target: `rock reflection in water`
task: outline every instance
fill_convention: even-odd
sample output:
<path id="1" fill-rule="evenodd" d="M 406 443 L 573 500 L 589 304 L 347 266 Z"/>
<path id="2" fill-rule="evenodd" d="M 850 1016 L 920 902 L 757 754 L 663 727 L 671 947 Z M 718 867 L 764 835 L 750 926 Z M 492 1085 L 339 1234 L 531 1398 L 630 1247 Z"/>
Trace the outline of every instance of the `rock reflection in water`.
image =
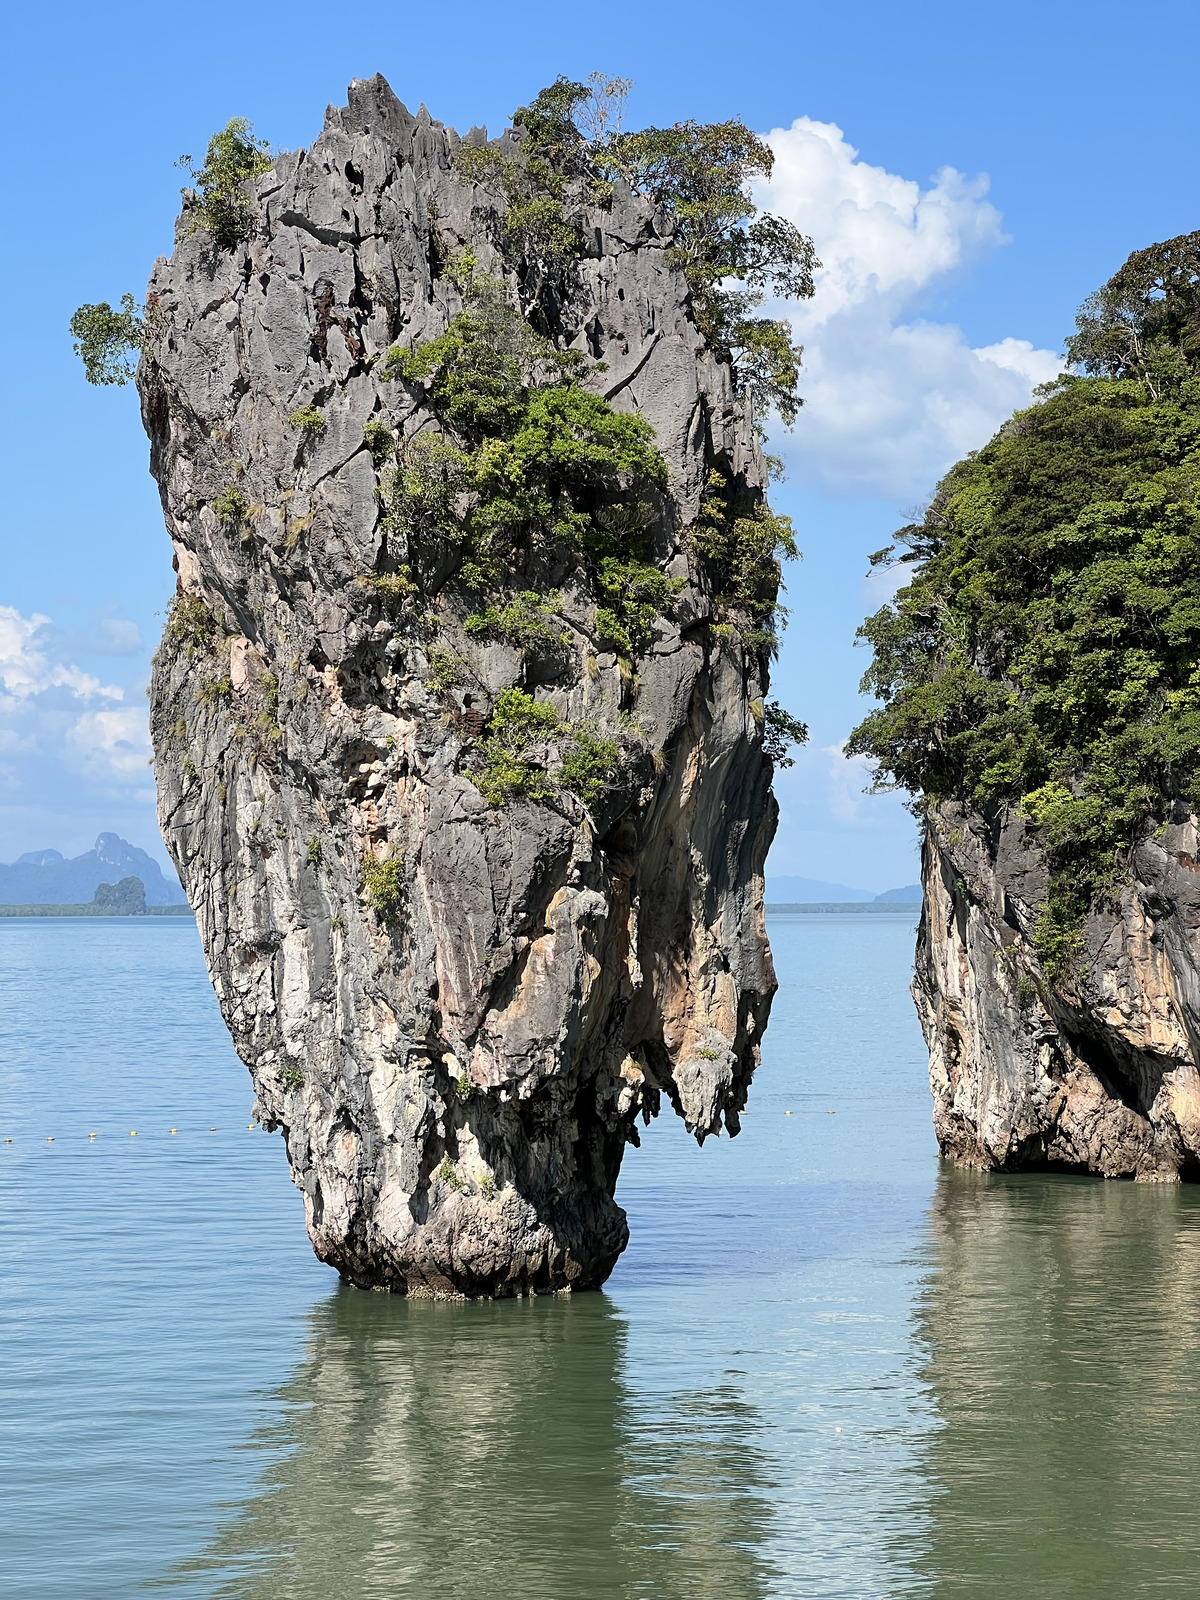
<path id="1" fill-rule="evenodd" d="M 926 1463 L 932 1484 L 932 1593 L 1116 1600 L 1143 1593 L 1195 1595 L 1200 1589 L 1200 1538 L 1194 1506 L 1200 1479 L 1200 1190 L 1191 1186 L 1153 1186 L 1056 1177 L 982 1175 L 945 1170 L 932 1209 L 933 1263 L 918 1321 L 928 1349 L 927 1377 L 943 1426 L 931 1434 Z"/>
<path id="2" fill-rule="evenodd" d="M 416 1302 L 342 1290 L 316 1309 L 309 1353 L 282 1393 L 283 1420 L 255 1444 L 283 1457 L 267 1474 L 263 1489 L 177 1582 L 186 1588 L 204 1578 L 204 1593 L 258 1600 L 339 1600 L 415 1594 L 479 1598 L 494 1593 L 539 1597 L 694 1597 L 755 1600 L 775 1591 L 761 1547 L 770 1520 L 757 1415 L 734 1393 L 635 1393 L 626 1370 L 624 1320 L 605 1297 L 462 1305 Z"/>

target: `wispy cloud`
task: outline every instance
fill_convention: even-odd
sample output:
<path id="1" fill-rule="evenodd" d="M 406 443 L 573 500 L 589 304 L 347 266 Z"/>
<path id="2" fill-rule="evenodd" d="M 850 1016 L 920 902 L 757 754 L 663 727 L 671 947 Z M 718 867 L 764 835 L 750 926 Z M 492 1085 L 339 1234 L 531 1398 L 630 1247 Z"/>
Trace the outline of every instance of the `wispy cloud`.
<path id="1" fill-rule="evenodd" d="M 66 750 L 87 777 L 118 783 L 136 780 L 145 787 L 150 747 L 146 714 L 135 707 L 118 710 L 91 711 L 80 716 L 66 733 Z"/>
<path id="2" fill-rule="evenodd" d="M 868 797 L 865 792 L 874 778 L 874 763 L 860 755 L 846 757 L 844 742 L 822 748 L 822 752 L 827 758 L 828 804 L 832 815 L 844 824 L 858 821 Z"/>

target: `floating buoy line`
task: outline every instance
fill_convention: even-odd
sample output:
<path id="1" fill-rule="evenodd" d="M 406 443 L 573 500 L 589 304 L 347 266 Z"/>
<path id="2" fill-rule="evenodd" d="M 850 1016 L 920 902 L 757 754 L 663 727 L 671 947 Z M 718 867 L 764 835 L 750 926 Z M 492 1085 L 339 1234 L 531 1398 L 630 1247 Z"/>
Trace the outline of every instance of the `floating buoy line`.
<path id="1" fill-rule="evenodd" d="M 97 1131 L 90 1131 L 85 1134 L 81 1132 L 78 1137 L 90 1144 L 99 1140 L 102 1135 Z M 129 1129 L 127 1137 L 131 1139 L 142 1137 L 156 1137 L 153 1133 L 147 1135 L 145 1130 Z M 177 1127 L 171 1127 L 162 1134 L 163 1138 L 178 1136 L 181 1130 Z M 4 1136 L 3 1143 L 7 1146 L 17 1144 L 19 1136 Z M 260 1124 L 252 1122 L 247 1125 L 246 1131 L 265 1131 Z M 44 1136 L 44 1143 L 53 1143 L 65 1136 Z M 208 1135 L 218 1134 L 221 1130 L 216 1126 L 209 1126 L 206 1131 Z M 28 1138 L 38 1139 L 42 1137 L 31 1133 Z M 202 1132 L 202 1129 L 184 1130 L 185 1135 L 188 1131 Z"/>
<path id="2" fill-rule="evenodd" d="M 89 1143 L 98 1140 L 100 1135 L 97 1131 L 87 1132 L 86 1138 Z M 170 1127 L 163 1136 L 168 1137 L 179 1136 L 180 1128 Z M 252 1122 L 247 1125 L 246 1131 L 264 1131 L 259 1123 Z M 145 1133 L 140 1135 L 137 1129 L 129 1129 L 128 1138 L 146 1137 Z M 14 1145 L 15 1136 L 5 1136 L 4 1145 Z M 210 1126 L 207 1130 L 209 1135 L 217 1134 L 220 1130 L 215 1126 Z M 45 1143 L 53 1143 L 58 1136 L 45 1136 Z M 793 1115 L 792 1110 L 785 1110 L 784 1115 L 788 1117 Z M 830 1110 L 826 1113 L 831 1116 L 836 1114 L 834 1110 Z M 185 1134 L 190 1130 L 184 1129 Z"/>

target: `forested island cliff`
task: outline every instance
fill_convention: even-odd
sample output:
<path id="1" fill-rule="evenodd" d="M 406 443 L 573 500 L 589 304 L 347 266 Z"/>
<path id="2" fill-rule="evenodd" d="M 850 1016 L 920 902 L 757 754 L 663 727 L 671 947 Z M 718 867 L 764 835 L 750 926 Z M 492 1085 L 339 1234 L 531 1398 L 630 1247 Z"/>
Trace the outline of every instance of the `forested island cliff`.
<path id="1" fill-rule="evenodd" d="M 186 198 L 173 256 L 156 264 L 144 305 L 82 307 L 72 325 L 93 382 L 136 376 L 179 583 L 151 684 L 160 825 L 193 907 L 223 1015 L 254 1080 L 261 1121 L 282 1129 L 316 1253 L 356 1284 L 430 1295 L 498 1295 L 600 1284 L 628 1239 L 614 1190 L 625 1146 L 666 1099 L 697 1137 L 737 1131 L 775 986 L 762 909 L 764 858 L 776 824 L 771 769 L 805 730 L 766 699 L 782 553 L 794 550 L 789 524 L 770 510 L 754 403 L 794 413 L 798 356 L 782 324 L 752 314 L 764 290 L 811 293 L 812 244 L 745 198 L 771 154 L 742 124 L 620 132 L 620 82 L 556 83 L 493 142 L 409 113 L 380 77 L 356 83 L 309 150 L 270 154 L 242 122 L 216 136 Z"/>
<path id="2" fill-rule="evenodd" d="M 1200 233 L 1141 249 L 1082 308 L 1066 352 L 1071 370 L 943 481 L 922 521 L 901 531 L 897 559 L 916 563 L 915 577 L 862 631 L 875 656 L 864 684 L 884 702 L 857 730 L 850 747 L 881 762 L 881 777 L 911 791 L 924 827 L 924 907 L 913 990 L 930 1051 L 936 1130 L 944 1156 L 991 1169 L 1050 1168 L 1163 1181 L 1200 1175 L 1200 569 Z"/>

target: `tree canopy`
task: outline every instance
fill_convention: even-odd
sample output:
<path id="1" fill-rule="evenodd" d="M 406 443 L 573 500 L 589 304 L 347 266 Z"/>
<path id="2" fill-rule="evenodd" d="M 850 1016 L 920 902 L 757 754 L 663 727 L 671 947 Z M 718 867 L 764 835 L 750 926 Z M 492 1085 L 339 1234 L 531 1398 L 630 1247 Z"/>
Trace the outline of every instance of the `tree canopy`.
<path id="1" fill-rule="evenodd" d="M 623 128 L 623 103 L 630 82 L 594 73 L 585 84 L 561 77 L 513 113 L 512 124 L 521 148 L 517 158 L 489 146 L 461 146 L 455 163 L 466 177 L 493 177 L 506 192 L 510 206 L 503 225 L 504 242 L 518 255 L 557 267 L 579 252 L 580 236 L 564 208 L 574 182 L 586 197 L 603 199 L 617 179 L 653 199 L 669 214 L 674 228 L 673 255 L 688 281 L 695 320 L 713 349 L 729 360 L 759 416 L 773 408 L 790 427 L 802 402 L 798 392 L 801 347 L 793 343 L 786 320 L 756 315 L 768 295 L 802 299 L 812 296 L 817 259 L 813 243 L 787 219 L 759 213 L 749 191 L 753 180 L 770 177 L 774 157 L 768 145 L 739 119 L 707 125 L 688 120 L 667 127 L 628 131 Z"/>
<path id="2" fill-rule="evenodd" d="M 1066 353 L 1082 371 L 1048 385 L 1039 403 L 1015 416 L 985 448 L 961 461 L 943 480 L 923 519 L 898 533 L 899 559 L 916 563 L 915 576 L 859 631 L 874 653 L 862 685 L 882 702 L 855 730 L 847 749 L 879 761 L 879 780 L 935 802 L 954 798 L 988 814 L 1019 805 L 1043 841 L 1051 866 L 1051 889 L 1038 924 L 1037 942 L 1052 972 L 1069 962 L 1087 906 L 1121 873 L 1130 846 L 1179 802 L 1200 804 L 1200 354 L 1195 335 L 1200 294 L 1197 234 L 1137 252 L 1082 309 Z"/>

